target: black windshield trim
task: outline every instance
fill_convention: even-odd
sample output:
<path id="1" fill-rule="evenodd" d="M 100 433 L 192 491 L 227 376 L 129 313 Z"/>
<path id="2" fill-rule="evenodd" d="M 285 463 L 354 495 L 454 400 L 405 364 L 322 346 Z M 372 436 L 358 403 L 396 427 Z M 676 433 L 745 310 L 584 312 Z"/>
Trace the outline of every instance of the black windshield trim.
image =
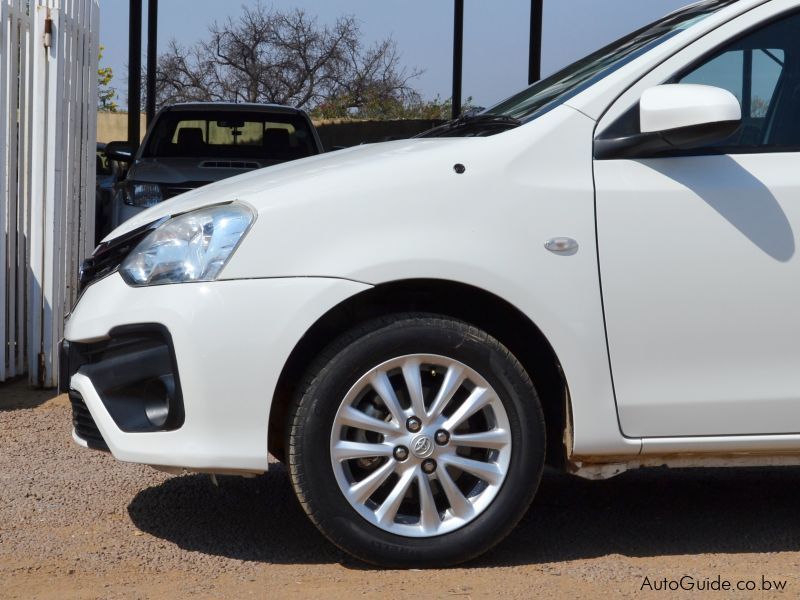
<path id="1" fill-rule="evenodd" d="M 509 114 L 520 119 L 523 123 L 527 123 L 554 109 L 658 46 L 693 27 L 696 22 L 685 28 L 679 26 L 699 17 L 707 18 L 738 0 L 709 0 L 706 2 L 692 5 L 674 12 L 625 36 L 586 56 L 489 108 L 484 112 L 495 114 Z M 517 109 L 537 94 L 544 94 L 560 81 L 577 72 L 580 65 L 596 62 L 608 57 L 616 51 L 622 52 L 626 45 L 633 45 L 638 39 L 647 36 L 658 36 L 648 41 L 643 41 L 643 45 L 604 67 L 600 66 L 596 72 L 585 80 L 549 99 L 544 98 L 543 103 L 537 106 L 535 101 L 530 111 L 522 114 L 510 114 L 514 107 L 507 107 L 516 100 Z M 670 23 L 674 23 L 675 29 L 657 35 L 659 28 L 667 27 Z"/>
<path id="2" fill-rule="evenodd" d="M 605 70 L 598 73 L 573 89 L 555 98 L 537 110 L 522 119 L 522 123 L 527 123 L 536 119 L 562 105 L 578 95 L 609 76 L 665 42 L 681 33 L 680 29 L 667 34 L 663 37 L 653 41 L 627 56 Z"/>
<path id="3" fill-rule="evenodd" d="M 416 135 L 415 138 L 447 137 L 456 132 L 471 128 L 478 134 L 482 128 L 485 133 L 490 133 L 494 129 L 506 130 L 516 128 L 523 124 L 519 119 L 506 115 L 498 115 L 486 112 L 467 114 L 429 130 Z"/>

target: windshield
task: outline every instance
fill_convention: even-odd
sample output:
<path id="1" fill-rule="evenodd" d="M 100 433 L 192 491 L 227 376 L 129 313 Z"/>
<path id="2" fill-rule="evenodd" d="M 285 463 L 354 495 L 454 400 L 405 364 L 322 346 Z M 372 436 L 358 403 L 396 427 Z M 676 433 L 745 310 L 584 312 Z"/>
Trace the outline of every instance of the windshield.
<path id="1" fill-rule="evenodd" d="M 285 161 L 317 154 L 313 136 L 306 119 L 299 115 L 264 112 L 203 110 L 194 111 L 174 110 L 161 114 L 146 144 L 142 156 L 156 158 L 168 157 L 187 158 L 254 159 L 277 161 Z"/>
<path id="2" fill-rule="evenodd" d="M 523 91 L 477 115 L 470 115 L 425 133 L 418 137 L 465 137 L 494 135 L 512 127 L 511 119 L 516 120 L 518 125 L 535 118 L 564 102 L 631 61 L 721 9 L 731 4 L 737 0 L 708 0 L 680 10 L 619 40 L 548 77 L 535 83 Z M 503 123 L 499 123 L 497 117 L 508 119 Z"/>

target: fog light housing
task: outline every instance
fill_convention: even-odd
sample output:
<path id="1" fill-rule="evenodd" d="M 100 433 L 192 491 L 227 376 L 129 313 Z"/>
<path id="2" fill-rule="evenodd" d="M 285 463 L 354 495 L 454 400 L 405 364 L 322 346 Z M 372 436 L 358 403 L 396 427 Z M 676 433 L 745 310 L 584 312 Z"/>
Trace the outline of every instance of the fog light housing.
<path id="1" fill-rule="evenodd" d="M 175 402 L 175 388 L 174 377 L 171 375 L 164 375 L 158 378 L 149 380 L 144 386 L 143 401 L 143 407 L 147 419 L 154 428 L 158 429 L 162 429 L 170 423 L 171 410 Z"/>
<path id="2" fill-rule="evenodd" d="M 107 340 L 86 344 L 73 342 L 68 345 L 70 359 L 63 378 L 66 382 L 77 372 L 87 377 L 117 427 L 125 433 L 138 433 L 174 431 L 183 426 L 185 414 L 182 393 L 171 336 L 166 328 L 157 324 L 123 326 L 112 330 Z"/>

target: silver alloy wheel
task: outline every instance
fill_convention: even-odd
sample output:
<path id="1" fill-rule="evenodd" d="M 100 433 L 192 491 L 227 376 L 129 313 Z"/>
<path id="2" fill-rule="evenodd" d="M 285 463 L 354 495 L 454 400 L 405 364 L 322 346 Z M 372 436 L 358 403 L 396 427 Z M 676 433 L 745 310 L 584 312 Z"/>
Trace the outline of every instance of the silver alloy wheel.
<path id="1" fill-rule="evenodd" d="M 467 365 L 443 356 L 415 354 L 396 358 L 383 363 L 361 376 L 345 396 L 336 415 L 331 434 L 330 449 L 331 463 L 340 489 L 353 508 L 370 523 L 390 533 L 410 537 L 430 537 L 451 532 L 471 522 L 487 508 L 500 490 L 508 471 L 512 447 L 508 417 L 500 398 L 485 379 Z"/>

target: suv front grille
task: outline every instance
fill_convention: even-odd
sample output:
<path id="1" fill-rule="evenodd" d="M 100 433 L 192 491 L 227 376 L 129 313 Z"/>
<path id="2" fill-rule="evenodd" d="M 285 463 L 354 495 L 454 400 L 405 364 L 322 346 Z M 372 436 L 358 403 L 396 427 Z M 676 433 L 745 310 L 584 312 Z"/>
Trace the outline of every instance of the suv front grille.
<path id="1" fill-rule="evenodd" d="M 200 164 L 200 168 L 210 168 L 233 169 L 253 170 L 261 168 L 260 164 L 256 162 L 242 161 L 225 161 L 220 160 L 216 161 L 207 161 Z"/>
<path id="2" fill-rule="evenodd" d="M 167 200 L 177 196 L 191 191 L 196 188 L 188 187 L 162 187 L 162 199 Z"/>
<path id="3" fill-rule="evenodd" d="M 108 447 L 102 436 L 83 399 L 76 391 L 70 391 L 69 397 L 72 407 L 72 418 L 73 426 L 78 437 L 85 441 L 90 448 L 98 450 L 109 451 Z"/>
<path id="4" fill-rule="evenodd" d="M 179 195 L 193 191 L 197 189 L 213 183 L 213 180 L 200 181 L 194 180 L 192 181 L 186 181 L 170 184 L 161 184 L 161 188 L 162 200 L 167 200 Z"/>

